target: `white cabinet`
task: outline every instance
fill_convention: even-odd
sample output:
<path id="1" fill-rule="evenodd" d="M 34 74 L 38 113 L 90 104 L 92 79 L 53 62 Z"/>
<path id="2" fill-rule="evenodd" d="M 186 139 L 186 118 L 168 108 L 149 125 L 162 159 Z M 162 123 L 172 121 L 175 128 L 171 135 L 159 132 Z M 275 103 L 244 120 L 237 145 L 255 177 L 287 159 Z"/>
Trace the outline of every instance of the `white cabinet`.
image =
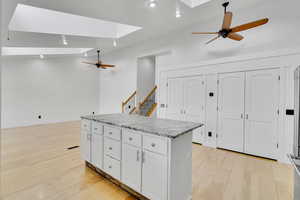
<path id="1" fill-rule="evenodd" d="M 194 76 L 196 77 L 180 78 L 173 78 L 168 80 L 168 97 L 167 118 L 171 119 L 204 123 L 205 119 L 205 89 L 206 91 L 205 78 L 202 76 Z M 205 137 L 205 126 L 197 129 L 193 131 L 193 142 L 199 143 L 203 144 Z"/>
<path id="2" fill-rule="evenodd" d="M 128 144 L 123 144 L 122 153 L 122 182 L 125 183 L 125 184 L 138 192 L 141 192 L 141 188 L 142 158 L 142 152 L 140 147 L 136 147 Z"/>
<path id="3" fill-rule="evenodd" d="M 166 157 L 160 154 L 151 152 L 147 150 L 143 151 L 142 180 L 142 193 L 147 197 L 150 199 L 161 200 L 167 199 L 167 162 Z"/>
<path id="4" fill-rule="evenodd" d="M 219 75 L 219 83 L 218 106 L 218 138 L 217 142 L 219 147 L 235 151 L 242 152 L 244 151 L 244 103 L 245 73 L 243 72 L 236 73 L 228 73 Z"/>

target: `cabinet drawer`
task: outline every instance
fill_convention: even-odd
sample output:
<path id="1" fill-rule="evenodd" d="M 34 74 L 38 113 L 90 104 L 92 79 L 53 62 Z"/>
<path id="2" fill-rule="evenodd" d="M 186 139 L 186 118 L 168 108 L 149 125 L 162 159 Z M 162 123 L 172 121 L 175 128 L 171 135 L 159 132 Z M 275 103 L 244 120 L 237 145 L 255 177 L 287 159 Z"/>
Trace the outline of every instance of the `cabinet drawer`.
<path id="1" fill-rule="evenodd" d="M 102 124 L 98 122 L 92 122 L 92 131 L 95 135 L 96 134 L 102 135 L 103 133 L 103 124 Z"/>
<path id="2" fill-rule="evenodd" d="M 89 120 L 84 119 L 82 120 L 81 121 L 81 129 L 85 130 L 89 130 L 88 131 L 91 129 L 91 121 Z"/>
<path id="3" fill-rule="evenodd" d="M 108 174 L 117 179 L 120 180 L 120 161 L 118 161 L 108 156 L 104 156 L 104 171 Z"/>
<path id="4" fill-rule="evenodd" d="M 166 138 L 160 137 L 150 136 L 144 135 L 143 138 L 143 148 L 153 152 L 161 153 L 162 154 L 166 154 L 167 152 L 167 142 Z"/>
<path id="5" fill-rule="evenodd" d="M 139 147 L 141 147 L 142 143 L 142 137 L 141 133 L 140 133 L 137 131 L 130 130 L 126 129 L 122 129 L 122 135 L 123 133 L 122 141 L 125 143 Z"/>
<path id="6" fill-rule="evenodd" d="M 120 140 L 121 138 L 121 129 L 116 127 L 106 126 L 104 126 L 104 135 L 107 137 L 114 138 L 112 139 Z"/>
<path id="7" fill-rule="evenodd" d="M 108 155 L 118 160 L 120 160 L 121 156 L 120 157 L 121 153 L 121 143 L 122 142 L 118 141 L 108 138 L 105 137 L 104 140 L 104 154 L 107 155 Z"/>

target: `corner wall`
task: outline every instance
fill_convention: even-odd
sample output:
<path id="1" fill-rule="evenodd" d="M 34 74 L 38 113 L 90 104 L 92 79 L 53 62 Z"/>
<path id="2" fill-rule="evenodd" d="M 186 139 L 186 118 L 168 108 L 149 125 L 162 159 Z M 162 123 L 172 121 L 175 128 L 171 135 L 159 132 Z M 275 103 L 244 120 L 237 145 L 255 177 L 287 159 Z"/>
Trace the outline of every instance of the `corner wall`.
<path id="1" fill-rule="evenodd" d="M 97 70 L 81 64 L 81 59 L 74 57 L 46 58 L 42 60 L 38 58 L 28 57 L 17 57 L 7 57 L 3 58 L 2 73 L 2 128 L 16 127 L 59 122 L 68 121 L 79 120 L 81 115 L 91 114 L 93 112 L 97 113 L 99 102 L 99 76 Z M 41 115 L 41 120 L 37 117 Z"/>

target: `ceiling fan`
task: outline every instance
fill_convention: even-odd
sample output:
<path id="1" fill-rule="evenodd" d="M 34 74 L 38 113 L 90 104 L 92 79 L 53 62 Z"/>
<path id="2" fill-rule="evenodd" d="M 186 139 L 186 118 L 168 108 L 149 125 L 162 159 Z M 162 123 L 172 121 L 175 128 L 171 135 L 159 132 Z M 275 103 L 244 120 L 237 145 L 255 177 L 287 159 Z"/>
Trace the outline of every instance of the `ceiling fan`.
<path id="1" fill-rule="evenodd" d="M 194 32 L 191 34 L 216 34 L 217 36 L 207 42 L 206 44 L 208 44 L 216 40 L 221 37 L 226 38 L 232 39 L 233 40 L 240 41 L 244 39 L 244 37 L 237 32 L 239 32 L 254 28 L 265 24 L 268 23 L 269 19 L 267 18 L 262 19 L 238 26 L 231 28 L 233 13 L 231 12 L 227 12 L 227 8 L 229 4 L 229 2 L 226 2 L 222 4 L 224 8 L 225 11 L 223 23 L 221 30 L 217 32 Z"/>
<path id="2" fill-rule="evenodd" d="M 85 61 L 81 63 L 92 65 L 94 65 L 98 68 L 107 69 L 107 68 L 111 68 L 115 67 L 115 65 L 103 64 L 101 60 L 100 59 L 100 50 L 97 50 L 98 57 L 98 61 L 96 63 L 90 62 L 85 62 Z"/>

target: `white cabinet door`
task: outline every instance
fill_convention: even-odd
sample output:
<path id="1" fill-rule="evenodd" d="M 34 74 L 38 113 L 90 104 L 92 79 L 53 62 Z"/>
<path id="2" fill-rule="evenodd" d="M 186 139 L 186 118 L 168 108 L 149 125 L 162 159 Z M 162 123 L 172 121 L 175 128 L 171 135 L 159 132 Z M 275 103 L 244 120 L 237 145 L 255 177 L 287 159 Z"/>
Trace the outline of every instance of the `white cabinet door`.
<path id="1" fill-rule="evenodd" d="M 237 73 L 219 74 L 219 83 L 218 106 L 219 110 L 218 115 L 218 132 L 217 145 L 222 148 L 240 152 L 244 152 L 244 110 L 245 72 L 241 72 Z"/>
<path id="2" fill-rule="evenodd" d="M 91 162 L 92 164 L 100 169 L 103 169 L 103 135 L 97 134 L 92 134 L 91 143 Z"/>
<path id="3" fill-rule="evenodd" d="M 90 131 L 88 130 L 82 129 L 81 132 L 81 138 L 80 143 L 81 141 L 80 148 L 82 160 L 83 159 L 86 161 L 91 162 L 91 146 L 90 135 Z"/>
<path id="4" fill-rule="evenodd" d="M 184 120 L 199 123 L 204 123 L 205 117 L 205 83 L 202 76 L 186 78 L 184 80 Z M 205 129 L 202 127 L 193 131 L 193 142 L 199 143 L 203 143 L 205 135 Z"/>
<path id="5" fill-rule="evenodd" d="M 277 159 L 277 145 L 278 137 L 277 139 L 278 129 L 278 114 L 277 112 L 279 108 L 279 70 L 275 69 L 276 70 L 266 70 L 247 72 L 246 75 L 246 81 L 245 112 L 246 116 L 245 125 L 245 152 L 250 154 Z"/>
<path id="6" fill-rule="evenodd" d="M 158 200 L 166 200 L 167 198 L 167 176 L 168 178 L 167 169 L 167 158 L 164 156 L 159 154 L 144 150 L 143 155 L 142 177 L 142 194 L 149 198 L 149 199 Z"/>
<path id="7" fill-rule="evenodd" d="M 183 118 L 183 79 L 179 78 L 173 78 L 168 80 L 168 91 L 167 118 L 177 120 L 182 120 Z"/>
<path id="8" fill-rule="evenodd" d="M 141 149 L 130 145 L 126 144 L 123 143 L 122 154 L 122 174 L 121 178 L 122 182 L 131 188 L 138 192 L 141 192 L 141 173 L 142 169 L 141 154 Z"/>

